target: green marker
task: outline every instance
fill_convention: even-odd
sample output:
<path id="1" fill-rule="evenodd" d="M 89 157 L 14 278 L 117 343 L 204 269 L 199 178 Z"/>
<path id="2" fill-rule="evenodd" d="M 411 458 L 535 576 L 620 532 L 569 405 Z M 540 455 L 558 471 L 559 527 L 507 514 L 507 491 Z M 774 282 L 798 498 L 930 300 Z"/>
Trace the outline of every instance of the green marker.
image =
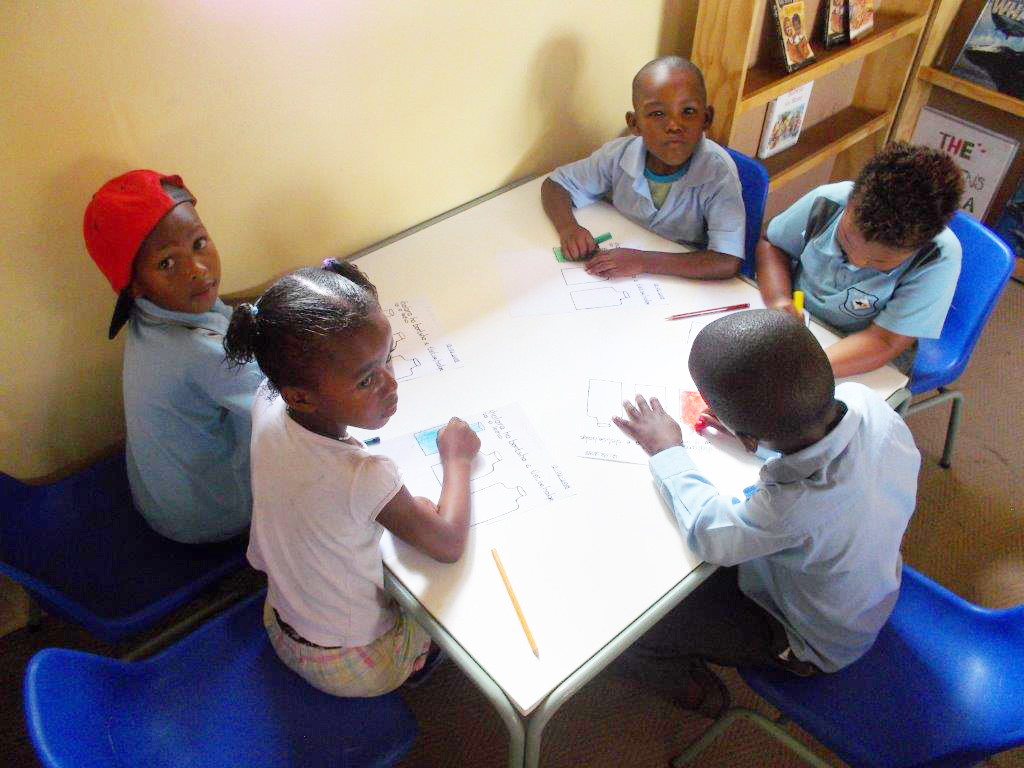
<path id="1" fill-rule="evenodd" d="M 600 244 L 611 239 L 612 237 L 611 233 L 604 233 L 595 237 L 595 243 Z M 554 247 L 553 251 L 557 261 L 564 262 L 567 260 L 563 256 L 561 247 Z"/>

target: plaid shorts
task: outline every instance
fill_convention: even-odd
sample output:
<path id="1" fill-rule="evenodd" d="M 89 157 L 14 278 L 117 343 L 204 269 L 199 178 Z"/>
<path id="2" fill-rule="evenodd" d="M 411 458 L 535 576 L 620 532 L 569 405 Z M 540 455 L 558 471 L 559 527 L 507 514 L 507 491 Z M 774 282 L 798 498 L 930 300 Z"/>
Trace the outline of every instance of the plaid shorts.
<path id="1" fill-rule="evenodd" d="M 400 686 L 411 674 L 423 667 L 431 642 L 430 637 L 417 622 L 400 609 L 394 626 L 371 643 L 360 647 L 324 648 L 305 644 L 289 636 L 278 622 L 273 608 L 267 600 L 264 607 L 263 621 L 272 646 L 282 662 L 316 688 L 330 694 L 345 697 L 371 697 L 385 694 Z"/>

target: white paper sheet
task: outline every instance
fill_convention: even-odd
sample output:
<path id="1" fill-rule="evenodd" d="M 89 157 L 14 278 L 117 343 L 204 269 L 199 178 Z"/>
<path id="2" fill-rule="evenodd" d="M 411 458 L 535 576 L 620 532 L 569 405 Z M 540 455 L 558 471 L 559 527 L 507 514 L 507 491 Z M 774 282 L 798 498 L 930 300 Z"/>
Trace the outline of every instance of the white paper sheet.
<path id="1" fill-rule="evenodd" d="M 582 263 L 558 262 L 549 247 L 523 251 L 501 253 L 496 256 L 508 299 L 509 311 L 514 316 L 565 313 L 610 308 L 638 308 L 667 302 L 661 284 L 654 278 L 644 275 L 624 279 L 608 280 L 588 274 Z M 607 247 L 637 247 L 628 244 L 609 243 Z"/>
<path id="2" fill-rule="evenodd" d="M 396 380 L 402 382 L 460 367 L 462 362 L 452 343 L 445 339 L 443 331 L 429 302 L 421 297 L 413 299 L 382 303 L 382 311 L 391 324 L 395 346 L 391 357 Z"/>
<path id="3" fill-rule="evenodd" d="M 518 405 L 512 404 L 475 414 L 466 419 L 481 440 L 481 447 L 471 466 L 471 525 L 475 525 L 572 495 L 575 491 L 563 470 L 551 459 L 539 437 Z M 386 439 L 367 450 L 392 458 L 401 469 L 406 486 L 412 494 L 438 500 L 443 472 L 437 445 L 437 434 L 442 425 L 434 425 L 413 433 Z"/>

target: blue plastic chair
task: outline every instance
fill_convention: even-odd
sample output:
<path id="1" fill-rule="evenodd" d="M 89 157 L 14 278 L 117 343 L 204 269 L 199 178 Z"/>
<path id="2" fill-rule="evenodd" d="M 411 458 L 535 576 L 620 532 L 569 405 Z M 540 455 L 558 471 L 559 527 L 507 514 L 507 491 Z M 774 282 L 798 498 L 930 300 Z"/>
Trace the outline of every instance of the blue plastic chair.
<path id="1" fill-rule="evenodd" d="M 745 257 L 740 272 L 752 278 L 756 275 L 755 252 L 760 235 L 769 187 L 769 175 L 761 163 L 733 149 L 725 148 L 736 164 L 741 185 L 746 217 Z"/>
<path id="2" fill-rule="evenodd" d="M 66 649 L 43 649 L 30 660 L 23 685 L 28 732 L 44 768 L 99 768 L 133 766 L 152 768 L 278 768 L 282 766 L 349 768 L 392 765 L 408 752 L 417 735 L 415 719 L 398 693 L 367 699 L 342 699 L 318 691 L 282 664 L 273 651 L 261 621 L 265 590 L 231 608 L 158 655 L 141 662 L 126 662 Z"/>
<path id="3" fill-rule="evenodd" d="M 933 396 L 911 404 L 909 398 L 897 409 L 905 417 L 947 401 L 953 401 L 940 466 L 949 467 L 953 446 L 960 423 L 963 395 L 960 391 L 947 388 L 964 371 L 977 341 L 1013 269 L 1013 254 L 1003 241 L 977 220 L 962 212 L 956 212 L 949 226 L 961 243 L 963 254 L 961 270 L 955 292 L 940 338 L 920 340 L 908 387 L 911 395 L 937 390 Z"/>
<path id="4" fill-rule="evenodd" d="M 156 534 L 132 506 L 123 451 L 69 477 L 47 485 L 31 486 L 0 473 L 0 572 L 19 583 L 48 611 L 78 623 L 110 644 L 142 632 L 228 574 L 245 566 L 245 536 L 222 544 L 198 546 L 177 544 Z"/>
<path id="5" fill-rule="evenodd" d="M 1024 605 L 999 612 L 976 607 L 905 565 L 901 593 L 892 614 L 871 650 L 855 663 L 836 673 L 800 678 L 785 672 L 740 668 L 740 675 L 755 692 L 855 768 L 930 768 L 971 765 L 991 755 L 1024 744 Z M 773 721 L 751 709 L 733 708 L 672 764 L 678 766 L 693 758 L 733 720 L 744 716 L 795 750 L 812 765 L 829 766 Z"/>

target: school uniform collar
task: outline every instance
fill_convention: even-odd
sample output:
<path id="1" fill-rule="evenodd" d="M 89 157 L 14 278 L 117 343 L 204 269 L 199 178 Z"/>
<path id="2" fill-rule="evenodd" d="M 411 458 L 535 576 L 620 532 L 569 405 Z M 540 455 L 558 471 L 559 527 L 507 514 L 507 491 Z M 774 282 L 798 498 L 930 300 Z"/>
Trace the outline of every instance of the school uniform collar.
<path id="1" fill-rule="evenodd" d="M 227 325 L 227 319 L 230 312 L 221 299 L 217 298 L 213 307 L 210 311 L 199 314 L 182 312 L 165 309 L 144 298 L 135 298 L 132 316 L 133 320 L 149 325 L 175 325 L 191 329 L 202 329 L 221 334 L 225 333 Z"/>
<path id="2" fill-rule="evenodd" d="M 822 439 L 799 451 L 770 460 L 763 465 L 761 471 L 762 481 L 783 484 L 796 482 L 807 479 L 830 464 L 846 450 L 859 429 L 862 419 L 861 413 L 842 398 L 837 397 L 847 405 L 846 413 L 837 425 Z"/>
<path id="3" fill-rule="evenodd" d="M 628 143 L 620 159 L 619 165 L 624 172 L 634 179 L 633 186 L 634 190 L 644 196 L 649 198 L 649 188 L 647 180 L 644 174 L 647 151 L 642 137 L 636 136 Z M 714 179 L 713 169 L 705 161 L 707 153 L 706 145 L 706 138 L 702 136 L 691 155 L 687 172 L 682 178 L 677 180 L 672 184 L 688 187 L 696 187 Z"/>

